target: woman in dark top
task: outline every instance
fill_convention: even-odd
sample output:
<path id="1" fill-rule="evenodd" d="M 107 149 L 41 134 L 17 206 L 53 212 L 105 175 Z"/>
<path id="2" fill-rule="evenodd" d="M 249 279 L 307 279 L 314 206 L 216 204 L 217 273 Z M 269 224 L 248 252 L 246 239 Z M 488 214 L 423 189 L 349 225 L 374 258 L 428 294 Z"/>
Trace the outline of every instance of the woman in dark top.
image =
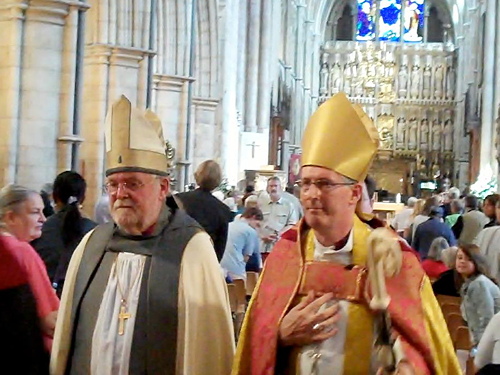
<path id="1" fill-rule="evenodd" d="M 432 284 L 433 290 L 435 295 L 445 295 L 457 297 L 460 297 L 460 289 L 464 282 L 464 280 L 458 273 L 455 269 L 456 257 L 457 252 L 458 248 L 454 247 L 450 247 L 442 251 L 441 257 L 443 262 L 449 269 L 441 274 L 437 280 Z"/>
<path id="2" fill-rule="evenodd" d="M 53 195 L 56 206 L 57 213 L 50 217 L 44 224 L 42 230 L 42 236 L 32 244 L 40 255 L 46 266 L 49 277 L 57 291 L 59 296 L 62 290 L 68 265 L 74 250 L 85 234 L 95 227 L 96 223 L 86 218 L 82 217 L 79 207 L 85 199 L 86 183 L 82 176 L 75 172 L 71 171 L 67 171 L 58 175 L 54 182 L 54 186 Z"/>

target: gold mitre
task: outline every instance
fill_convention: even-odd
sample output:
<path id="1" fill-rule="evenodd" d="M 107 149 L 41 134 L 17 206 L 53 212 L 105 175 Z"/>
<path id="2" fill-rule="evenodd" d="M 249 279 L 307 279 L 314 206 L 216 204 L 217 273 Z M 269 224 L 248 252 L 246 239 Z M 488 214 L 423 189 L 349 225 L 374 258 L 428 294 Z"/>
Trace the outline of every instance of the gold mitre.
<path id="1" fill-rule="evenodd" d="M 158 175 L 167 176 L 168 162 L 165 151 L 165 143 L 161 123 L 158 117 L 152 112 L 148 110 L 144 112 L 132 107 L 130 101 L 123 95 L 114 103 L 106 118 L 105 140 L 106 144 L 106 176 L 120 172 L 143 172 Z"/>
<path id="2" fill-rule="evenodd" d="M 311 117 L 305 130 L 302 141 L 302 151 L 301 162 L 302 166 L 317 166 L 327 168 L 357 181 L 363 181 L 367 174 L 378 148 L 379 140 L 377 130 L 370 119 L 359 105 L 352 105 L 344 93 L 339 93 L 322 104 Z"/>

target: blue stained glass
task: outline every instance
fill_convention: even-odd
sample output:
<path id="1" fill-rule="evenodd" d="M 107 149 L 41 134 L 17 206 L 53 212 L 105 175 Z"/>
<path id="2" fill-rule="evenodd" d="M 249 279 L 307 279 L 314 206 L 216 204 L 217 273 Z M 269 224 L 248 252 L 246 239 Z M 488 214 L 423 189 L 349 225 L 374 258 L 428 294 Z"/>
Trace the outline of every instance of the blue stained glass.
<path id="1" fill-rule="evenodd" d="M 406 0 L 406 5 L 403 17 L 404 27 L 404 40 L 407 42 L 421 42 L 423 33 L 425 15 L 424 11 L 425 7 L 424 0 Z"/>
<path id="2" fill-rule="evenodd" d="M 361 41 L 370 41 L 375 39 L 375 25 L 374 21 L 375 17 L 375 12 L 376 8 L 373 0 L 358 0 L 358 12 L 357 29 L 357 33 L 356 40 Z"/>
<path id="3" fill-rule="evenodd" d="M 396 42 L 401 40 L 401 22 L 403 22 L 403 27 L 404 31 L 403 40 L 407 42 L 417 43 L 423 40 L 425 0 L 357 0 L 358 8 L 357 30 L 356 41 L 374 41 L 376 31 L 375 24 L 377 8 L 376 2 L 379 2 L 378 28 L 379 40 Z M 402 11 L 404 1 L 404 11 Z"/>
<path id="4" fill-rule="evenodd" d="M 400 19 L 401 9 L 401 0 L 381 0 L 380 3 L 379 31 L 379 39 L 386 41 L 400 41 L 401 27 Z"/>

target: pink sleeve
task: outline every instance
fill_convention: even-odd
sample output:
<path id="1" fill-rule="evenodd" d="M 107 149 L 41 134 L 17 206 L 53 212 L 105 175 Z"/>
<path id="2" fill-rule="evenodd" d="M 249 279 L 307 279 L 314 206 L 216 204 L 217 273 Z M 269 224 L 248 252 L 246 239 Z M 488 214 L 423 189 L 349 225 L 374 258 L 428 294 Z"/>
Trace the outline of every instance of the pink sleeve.
<path id="1" fill-rule="evenodd" d="M 27 243 L 24 249 L 25 255 L 25 263 L 27 267 L 27 272 L 28 280 L 36 301 L 38 314 L 40 318 L 43 318 L 50 313 L 59 309 L 59 300 L 52 286 L 48 277 L 45 265 L 36 251 Z"/>

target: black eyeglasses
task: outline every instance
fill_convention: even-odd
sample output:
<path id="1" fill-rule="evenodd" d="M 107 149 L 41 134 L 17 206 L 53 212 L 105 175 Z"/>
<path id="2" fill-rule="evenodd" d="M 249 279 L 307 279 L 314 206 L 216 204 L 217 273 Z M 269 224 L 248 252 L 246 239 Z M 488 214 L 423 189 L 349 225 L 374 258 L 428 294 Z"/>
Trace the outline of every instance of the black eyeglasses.
<path id="1" fill-rule="evenodd" d="M 296 181 L 297 185 L 301 187 L 302 191 L 305 192 L 309 191 L 312 185 L 315 185 L 318 190 L 325 193 L 333 190 L 339 186 L 351 186 L 356 184 L 353 182 L 342 182 L 340 183 L 331 181 L 327 179 L 322 179 L 314 180 L 305 179 Z"/>

